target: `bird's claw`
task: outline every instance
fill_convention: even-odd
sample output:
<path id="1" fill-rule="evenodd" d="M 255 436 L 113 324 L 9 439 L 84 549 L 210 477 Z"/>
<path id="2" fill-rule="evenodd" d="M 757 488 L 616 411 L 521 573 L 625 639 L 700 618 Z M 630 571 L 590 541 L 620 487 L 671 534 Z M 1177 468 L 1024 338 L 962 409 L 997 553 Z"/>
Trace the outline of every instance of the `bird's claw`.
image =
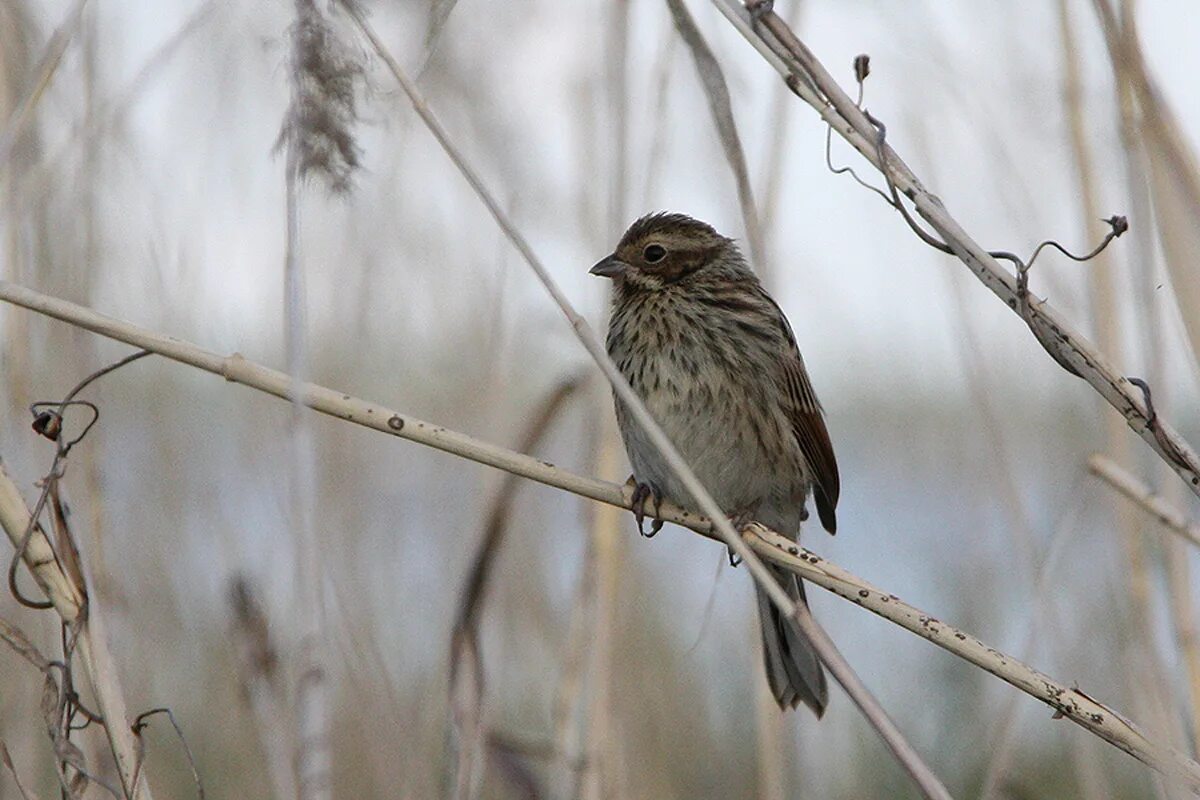
<path id="1" fill-rule="evenodd" d="M 729 516 L 729 522 L 736 532 L 740 535 L 749 525 L 755 521 L 754 516 L 757 508 L 743 508 L 732 512 Z M 728 553 L 730 566 L 735 568 L 741 564 L 743 559 L 737 555 L 733 548 L 729 546 Z"/>
<path id="2" fill-rule="evenodd" d="M 752 0 L 746 4 L 747 11 L 752 19 L 756 22 L 761 21 L 761 18 L 773 10 L 774 0 Z"/>
<path id="3" fill-rule="evenodd" d="M 652 538 L 662 529 L 664 522 L 660 519 L 652 518 L 649 533 L 645 529 L 644 523 L 646 518 L 646 500 L 652 498 L 654 502 L 654 515 L 657 515 L 661 508 L 662 496 L 652 485 L 644 483 L 635 483 L 634 489 L 631 500 L 631 504 L 639 534 L 645 538 Z"/>

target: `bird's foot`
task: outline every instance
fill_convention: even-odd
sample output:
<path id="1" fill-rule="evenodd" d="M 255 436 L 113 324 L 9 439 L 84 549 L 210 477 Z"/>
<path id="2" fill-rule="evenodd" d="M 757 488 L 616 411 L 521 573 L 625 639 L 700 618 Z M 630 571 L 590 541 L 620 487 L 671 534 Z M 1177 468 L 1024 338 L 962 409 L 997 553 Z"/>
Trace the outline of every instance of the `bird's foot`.
<path id="1" fill-rule="evenodd" d="M 756 22 L 761 21 L 761 18 L 773 10 L 774 0 L 752 0 L 746 4 L 746 8 L 752 19 Z"/>
<path id="2" fill-rule="evenodd" d="M 652 538 L 662 529 L 664 522 L 660 519 L 655 518 L 651 519 L 649 532 L 646 531 L 644 524 L 647 514 L 646 503 L 648 499 L 652 499 L 654 504 L 654 512 L 652 516 L 656 516 L 661 508 L 662 494 L 649 484 L 637 482 L 632 475 L 629 480 L 634 486 L 631 502 L 636 524 L 640 535 L 646 538 Z"/>
<path id="3" fill-rule="evenodd" d="M 729 516 L 729 520 L 734 530 L 741 534 L 749 525 L 755 521 L 755 516 L 757 509 L 757 505 L 739 509 L 732 512 Z M 742 562 L 742 558 L 736 554 L 732 547 L 728 547 L 729 562 L 731 567 L 738 567 Z"/>

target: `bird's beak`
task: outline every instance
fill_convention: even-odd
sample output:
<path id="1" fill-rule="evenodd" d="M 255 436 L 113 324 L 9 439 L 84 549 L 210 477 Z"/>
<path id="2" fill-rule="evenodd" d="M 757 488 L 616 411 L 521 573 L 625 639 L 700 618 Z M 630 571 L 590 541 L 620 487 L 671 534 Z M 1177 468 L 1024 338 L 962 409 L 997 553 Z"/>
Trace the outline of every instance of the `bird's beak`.
<path id="1" fill-rule="evenodd" d="M 606 257 L 593 266 L 589 271 L 590 274 L 609 278 L 616 278 L 622 275 L 628 269 L 628 265 L 620 260 L 614 254 Z"/>

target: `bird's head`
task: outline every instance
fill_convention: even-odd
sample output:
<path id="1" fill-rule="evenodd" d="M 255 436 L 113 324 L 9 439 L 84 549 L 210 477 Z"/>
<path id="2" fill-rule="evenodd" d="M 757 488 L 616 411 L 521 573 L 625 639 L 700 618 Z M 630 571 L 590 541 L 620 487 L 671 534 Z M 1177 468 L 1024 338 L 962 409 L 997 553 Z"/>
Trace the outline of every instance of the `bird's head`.
<path id="1" fill-rule="evenodd" d="M 622 291 L 657 291 L 697 275 L 726 270 L 742 273 L 750 271 L 734 241 L 719 234 L 712 226 L 682 214 L 674 213 L 658 213 L 639 218 L 623 235 L 615 251 L 592 267 L 589 273 L 612 279 Z"/>

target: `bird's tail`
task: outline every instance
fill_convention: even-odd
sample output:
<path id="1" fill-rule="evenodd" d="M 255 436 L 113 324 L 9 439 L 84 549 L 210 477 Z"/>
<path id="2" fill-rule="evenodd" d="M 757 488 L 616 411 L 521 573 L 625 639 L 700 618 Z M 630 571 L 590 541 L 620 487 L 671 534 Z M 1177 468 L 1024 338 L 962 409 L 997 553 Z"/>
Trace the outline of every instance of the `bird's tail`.
<path id="1" fill-rule="evenodd" d="M 824 670 L 813 646 L 793 619 L 784 617 L 761 588 L 756 588 L 767 679 L 773 695 L 782 709 L 794 708 L 803 701 L 820 719 L 827 705 L 828 693 Z M 771 567 L 772 574 L 796 602 L 806 603 L 804 589 L 798 578 L 790 572 Z"/>

